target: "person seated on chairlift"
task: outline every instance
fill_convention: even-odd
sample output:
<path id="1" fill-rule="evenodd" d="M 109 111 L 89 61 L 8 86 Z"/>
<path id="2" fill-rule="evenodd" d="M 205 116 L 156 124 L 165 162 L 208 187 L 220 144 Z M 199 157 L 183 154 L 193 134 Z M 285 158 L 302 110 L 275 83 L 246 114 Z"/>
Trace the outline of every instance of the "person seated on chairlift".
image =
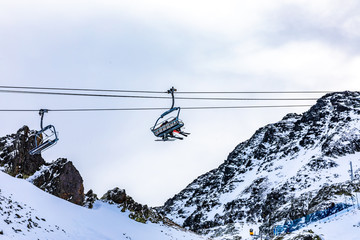
<path id="1" fill-rule="evenodd" d="M 183 135 L 184 136 L 186 137 L 190 134 L 185 132 L 184 132 L 180 129 L 182 128 L 178 128 L 178 129 L 173 130 L 171 134 L 174 135 L 174 133 Z"/>
<path id="2" fill-rule="evenodd" d="M 166 120 L 162 123 L 161 124 L 158 129 L 159 129 L 166 125 L 167 123 L 168 125 L 168 121 Z M 161 132 L 165 130 L 167 129 L 162 129 Z"/>
<path id="3" fill-rule="evenodd" d="M 40 133 L 37 138 L 36 141 L 37 139 L 37 146 L 41 145 L 43 142 L 43 135 L 44 134 Z"/>

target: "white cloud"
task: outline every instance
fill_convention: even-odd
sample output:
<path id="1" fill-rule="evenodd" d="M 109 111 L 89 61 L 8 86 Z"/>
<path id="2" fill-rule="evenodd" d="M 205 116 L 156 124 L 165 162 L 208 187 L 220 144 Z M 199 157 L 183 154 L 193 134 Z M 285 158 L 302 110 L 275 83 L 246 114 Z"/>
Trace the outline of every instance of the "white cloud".
<path id="1" fill-rule="evenodd" d="M 348 84 L 360 78 L 359 57 L 355 56 L 349 56 L 344 52 L 329 45 L 319 42 L 290 42 L 284 45 L 272 48 L 265 48 L 260 45 L 253 44 L 241 45 L 235 48 L 232 56 L 228 56 L 224 59 L 216 59 L 203 64 L 205 71 L 217 72 L 218 71 L 235 73 L 234 75 L 251 77 L 249 79 L 278 79 L 279 83 L 284 80 L 290 81 L 298 87 L 302 87 L 309 88 L 313 87 L 321 89 L 325 86 L 331 89 L 347 89 Z M 270 85 L 265 86 L 270 87 Z"/>
<path id="2" fill-rule="evenodd" d="M 343 27 L 345 34 L 351 38 L 359 38 L 360 36 L 360 16 L 355 16 L 348 19 L 347 19 L 343 25 Z"/>

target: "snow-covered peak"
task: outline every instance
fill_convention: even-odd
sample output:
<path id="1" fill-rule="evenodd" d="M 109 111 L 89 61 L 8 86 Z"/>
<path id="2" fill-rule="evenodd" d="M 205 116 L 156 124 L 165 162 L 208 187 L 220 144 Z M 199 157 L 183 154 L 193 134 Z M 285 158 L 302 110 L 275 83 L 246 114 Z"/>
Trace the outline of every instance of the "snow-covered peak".
<path id="1" fill-rule="evenodd" d="M 243 231 L 248 232 L 247 226 L 260 227 L 266 232 L 271 232 L 274 224 L 279 223 L 285 219 L 295 219 L 317 210 L 325 208 L 332 203 L 345 201 L 332 191 L 326 189 L 339 189 L 339 183 L 343 184 L 343 189 L 347 189 L 349 177 L 349 160 L 353 161 L 355 168 L 355 172 L 359 172 L 360 162 L 360 92 L 341 92 L 328 94 L 318 100 L 316 104 L 303 114 L 288 114 L 280 121 L 261 128 L 248 140 L 239 144 L 229 155 L 226 161 L 217 168 L 201 176 L 195 180 L 182 191 L 166 202 L 161 210 L 171 219 L 178 223 L 195 231 L 224 239 L 224 233 L 228 231 L 235 236 Z M 349 189 L 344 191 L 347 196 L 351 194 Z"/>

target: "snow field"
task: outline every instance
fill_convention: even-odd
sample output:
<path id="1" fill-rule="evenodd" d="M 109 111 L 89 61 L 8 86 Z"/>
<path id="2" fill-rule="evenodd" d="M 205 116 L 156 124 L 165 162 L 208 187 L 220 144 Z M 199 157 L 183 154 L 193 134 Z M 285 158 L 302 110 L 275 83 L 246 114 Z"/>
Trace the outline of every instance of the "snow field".
<path id="1" fill-rule="evenodd" d="M 96 202 L 93 209 L 89 209 L 71 203 L 44 192 L 25 180 L 14 178 L 0 171 L 0 195 L 1 199 L 0 231 L 3 231 L 3 236 L 7 239 L 15 239 L 19 240 L 38 239 L 65 240 L 63 239 L 112 240 L 121 240 L 125 239 L 138 240 L 165 240 L 169 239 L 174 240 L 178 239 L 195 240 L 206 239 L 192 233 L 169 227 L 164 225 L 149 223 L 145 224 L 136 222 L 128 218 L 128 212 L 122 213 L 117 206 L 99 201 Z M 28 227 L 30 221 L 36 222 Z"/>

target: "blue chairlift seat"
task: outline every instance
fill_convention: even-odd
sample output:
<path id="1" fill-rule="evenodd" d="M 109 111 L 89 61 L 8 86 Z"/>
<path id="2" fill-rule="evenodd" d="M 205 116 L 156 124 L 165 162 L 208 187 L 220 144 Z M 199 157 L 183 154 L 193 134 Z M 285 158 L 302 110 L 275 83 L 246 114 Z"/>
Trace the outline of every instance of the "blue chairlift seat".
<path id="1" fill-rule="evenodd" d="M 171 118 L 157 125 L 156 127 L 151 129 L 156 137 L 162 137 L 174 131 L 175 130 L 177 130 L 184 126 L 184 123 L 179 119 L 173 118 Z"/>
<path id="2" fill-rule="evenodd" d="M 44 128 L 36 133 L 34 138 L 35 142 L 35 147 L 31 150 L 29 152 L 30 155 L 40 154 L 43 151 L 55 145 L 59 139 L 58 138 L 56 130 L 54 126 L 53 125 L 49 125 Z"/>
<path id="3" fill-rule="evenodd" d="M 159 138 L 167 139 L 168 135 L 169 135 L 175 130 L 180 130 L 180 128 L 184 126 L 184 123 L 179 119 L 180 107 L 176 107 L 169 110 L 163 113 L 157 120 L 151 130 L 156 137 L 161 137 Z M 159 121 L 167 115 L 173 112 L 178 110 L 176 117 L 171 117 L 166 120 L 162 121 L 159 124 Z"/>

